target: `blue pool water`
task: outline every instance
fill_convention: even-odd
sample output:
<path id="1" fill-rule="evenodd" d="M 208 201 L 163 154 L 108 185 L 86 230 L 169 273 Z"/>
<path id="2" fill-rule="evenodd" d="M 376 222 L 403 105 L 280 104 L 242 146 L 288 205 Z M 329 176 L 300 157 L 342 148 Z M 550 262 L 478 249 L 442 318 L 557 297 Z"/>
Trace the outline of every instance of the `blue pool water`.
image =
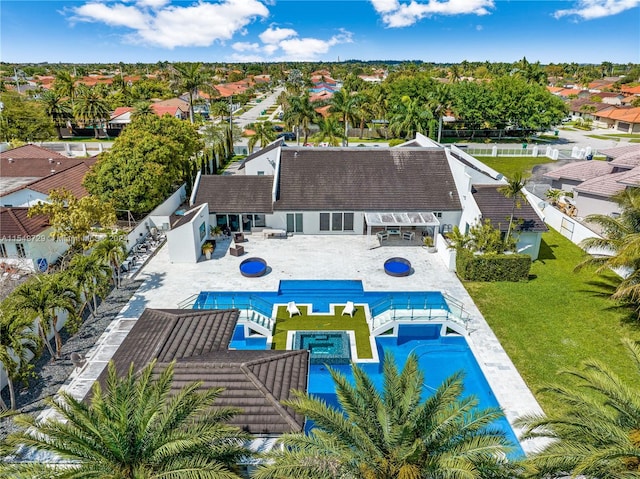
<path id="1" fill-rule="evenodd" d="M 368 303 L 372 314 L 376 315 L 392 306 L 399 309 L 450 309 L 440 292 L 365 292 L 360 281 L 332 281 L 282 280 L 277 292 L 201 292 L 194 305 L 194 309 L 251 308 L 265 315 L 271 316 L 274 304 L 285 304 L 291 300 L 299 304 L 313 304 L 313 312 L 329 312 L 329 304 L 343 304 L 347 301 L 358 303 Z M 381 361 L 387 351 L 393 355 L 397 364 L 402 367 L 411 351 L 417 354 L 425 379 L 424 396 L 428 395 L 453 373 L 461 370 L 465 372 L 465 394 L 473 394 L 479 399 L 479 407 L 500 407 L 464 337 L 460 336 L 440 337 L 440 325 L 435 324 L 400 325 L 398 336 L 378 336 L 375 341 Z M 324 364 L 311 364 L 309 374 L 308 391 L 331 404 L 338 406 L 333 382 Z M 238 326 L 229 347 L 236 349 L 266 349 L 266 338 L 257 336 L 245 337 L 243 326 Z M 517 457 L 524 455 L 507 420 L 502 419 L 496 423 L 508 436 L 516 447 L 510 456 Z M 382 387 L 382 363 L 363 363 L 363 367 L 371 376 L 376 384 Z M 351 379 L 353 378 L 350 365 L 331 365 Z"/>
<path id="2" fill-rule="evenodd" d="M 293 349 L 307 349 L 310 353 L 310 364 L 350 364 L 351 360 L 349 336 L 344 331 L 297 331 L 294 336 L 293 345 Z"/>

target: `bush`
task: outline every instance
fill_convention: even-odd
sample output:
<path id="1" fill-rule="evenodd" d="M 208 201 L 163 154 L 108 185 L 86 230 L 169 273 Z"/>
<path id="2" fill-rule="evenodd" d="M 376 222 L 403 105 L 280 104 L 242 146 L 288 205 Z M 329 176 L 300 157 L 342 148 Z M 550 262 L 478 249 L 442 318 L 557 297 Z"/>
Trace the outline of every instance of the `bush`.
<path id="1" fill-rule="evenodd" d="M 394 139 L 389 140 L 389 147 L 393 147 L 402 144 L 409 140 L 403 139 L 394 138 Z"/>
<path id="2" fill-rule="evenodd" d="M 515 282 L 528 280 L 530 270 L 532 261 L 530 256 L 521 254 L 492 254 L 476 255 L 465 249 L 457 249 L 456 264 L 457 273 L 461 279 L 469 281 L 482 281 L 486 282 L 505 281 Z"/>

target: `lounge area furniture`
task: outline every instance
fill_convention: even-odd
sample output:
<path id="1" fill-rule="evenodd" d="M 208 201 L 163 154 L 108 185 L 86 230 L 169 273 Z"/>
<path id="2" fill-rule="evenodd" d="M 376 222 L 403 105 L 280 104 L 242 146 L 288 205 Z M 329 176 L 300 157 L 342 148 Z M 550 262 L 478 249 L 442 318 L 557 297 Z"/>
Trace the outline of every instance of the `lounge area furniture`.
<path id="1" fill-rule="evenodd" d="M 389 235 L 386 231 L 383 231 L 376 233 L 376 235 L 381 243 L 383 241 L 389 239 Z"/>
<path id="2" fill-rule="evenodd" d="M 234 233 L 234 242 L 237 243 L 241 243 L 246 241 L 244 235 L 244 233 L 240 232 L 236 233 Z"/>
<path id="3" fill-rule="evenodd" d="M 265 238 L 286 238 L 287 234 L 285 230 L 279 229 L 265 229 L 262 231 L 264 239 Z"/>
<path id="4" fill-rule="evenodd" d="M 342 315 L 348 315 L 353 318 L 355 311 L 356 310 L 355 305 L 352 301 L 348 301 L 345 306 L 345 307 L 342 312 Z"/>
<path id="5" fill-rule="evenodd" d="M 292 301 L 287 304 L 287 312 L 289 313 L 290 317 L 290 318 L 294 315 L 301 315 L 301 313 L 294 301 Z"/>
<path id="6" fill-rule="evenodd" d="M 230 255 L 235 256 L 240 256 L 244 254 L 245 253 L 244 248 L 244 246 L 240 245 L 236 245 L 231 247 L 230 246 L 229 251 Z"/>
<path id="7" fill-rule="evenodd" d="M 390 229 L 385 232 L 387 232 L 389 236 L 396 236 L 400 237 L 401 235 L 401 231 L 398 229 Z"/>
<path id="8" fill-rule="evenodd" d="M 415 232 L 403 232 L 402 235 L 403 240 L 411 241 L 413 240 L 415 236 Z"/>

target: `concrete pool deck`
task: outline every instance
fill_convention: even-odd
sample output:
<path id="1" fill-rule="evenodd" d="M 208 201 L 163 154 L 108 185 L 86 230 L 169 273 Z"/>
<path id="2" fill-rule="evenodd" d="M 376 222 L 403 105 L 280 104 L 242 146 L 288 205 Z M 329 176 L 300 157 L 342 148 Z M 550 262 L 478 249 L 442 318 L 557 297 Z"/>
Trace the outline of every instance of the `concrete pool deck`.
<path id="1" fill-rule="evenodd" d="M 543 412 L 536 400 L 456 275 L 448 271 L 438 256 L 421 247 L 405 246 L 378 246 L 377 240 L 363 236 L 317 236 L 299 235 L 281 239 L 273 238 L 266 239 L 260 234 L 246 235 L 245 255 L 238 257 L 229 254 L 230 240 L 219 240 L 211 260 L 202 260 L 195 264 L 170 264 L 167 246 L 162 247 L 136 277 L 144 282 L 100 338 L 88 356 L 86 365 L 70 377 L 65 389 L 77 397 L 83 397 L 96 379 L 145 308 L 175 309 L 182 302 L 202 291 L 277 291 L 281 279 L 294 279 L 361 280 L 366 291 L 440 291 L 460 301 L 470 318 L 468 325 L 468 341 L 480 366 L 514 431 L 518 436 L 521 431 L 513 426 L 513 421 L 523 414 Z M 252 255 L 265 259 L 269 267 L 266 275 L 258 278 L 247 278 L 240 275 L 239 264 Z M 412 263 L 413 273 L 405 277 L 392 277 L 384 273 L 384 260 L 396 256 L 406 258 Z M 540 442 L 528 441 L 521 444 L 526 454 L 540 447 Z"/>

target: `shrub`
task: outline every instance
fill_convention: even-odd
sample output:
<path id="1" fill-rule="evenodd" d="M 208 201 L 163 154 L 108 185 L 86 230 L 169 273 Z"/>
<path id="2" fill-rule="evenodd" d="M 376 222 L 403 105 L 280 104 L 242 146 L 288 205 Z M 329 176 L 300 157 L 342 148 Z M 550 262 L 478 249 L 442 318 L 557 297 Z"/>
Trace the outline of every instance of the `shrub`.
<path id="1" fill-rule="evenodd" d="M 389 147 L 393 147 L 401 144 L 406 142 L 408 140 L 404 139 L 395 138 L 390 140 L 389 141 Z"/>
<path id="2" fill-rule="evenodd" d="M 487 282 L 502 281 L 508 281 L 515 282 L 528 280 L 530 270 L 532 261 L 530 256 L 521 254 L 492 254 L 476 255 L 465 249 L 458 248 L 456 258 L 456 266 L 457 272 L 461 279 L 469 281 L 483 281 Z"/>

